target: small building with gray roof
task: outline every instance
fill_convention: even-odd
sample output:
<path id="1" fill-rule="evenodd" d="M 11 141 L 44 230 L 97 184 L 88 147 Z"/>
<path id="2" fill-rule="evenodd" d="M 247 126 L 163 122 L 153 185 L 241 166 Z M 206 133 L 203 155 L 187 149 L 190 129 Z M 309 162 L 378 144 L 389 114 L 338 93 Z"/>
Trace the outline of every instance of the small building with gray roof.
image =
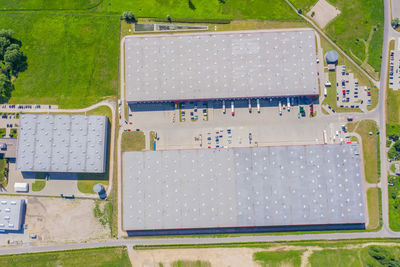
<path id="1" fill-rule="evenodd" d="M 211 32 L 128 36 L 125 40 L 125 65 L 126 99 L 129 103 L 142 102 L 163 102 L 198 100 L 227 99 L 299 96 L 314 96 L 319 94 L 318 87 L 316 57 L 316 43 L 315 30 L 307 29 L 266 30 L 231 32 Z"/>
<path id="2" fill-rule="evenodd" d="M 160 234 L 207 233 L 288 230 L 359 229 L 364 229 L 366 220 L 360 150 L 358 144 L 345 144 L 341 145 L 320 145 L 286 146 L 197 150 L 176 150 L 133 152 L 124 152 L 123 160 L 123 229 L 134 235 Z"/>
<path id="3" fill-rule="evenodd" d="M 25 200 L 21 199 L 10 199 L 0 198 L 0 232 L 11 231 L 19 231 L 21 228 L 24 220 L 25 208 Z"/>
<path id="4" fill-rule="evenodd" d="M 106 116 L 96 115 L 73 115 L 31 114 L 24 114 L 20 116 L 20 123 L 16 163 L 17 170 L 24 172 L 49 172 L 90 173 L 104 173 L 106 170 L 108 120 Z"/>

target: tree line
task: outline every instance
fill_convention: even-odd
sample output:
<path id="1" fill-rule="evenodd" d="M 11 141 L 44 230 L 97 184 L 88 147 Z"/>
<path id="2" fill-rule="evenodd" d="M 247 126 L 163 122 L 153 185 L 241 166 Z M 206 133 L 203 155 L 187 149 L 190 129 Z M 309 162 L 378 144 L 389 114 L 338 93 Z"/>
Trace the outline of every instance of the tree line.
<path id="1" fill-rule="evenodd" d="M 18 40 L 13 37 L 14 34 L 12 30 L 8 30 L 2 29 L 0 32 L 0 97 L 0 102 L 2 103 L 7 102 L 11 95 L 11 93 L 14 88 L 13 82 L 17 78 L 19 73 L 25 71 L 27 67 L 27 58 L 20 50 L 22 43 Z"/>

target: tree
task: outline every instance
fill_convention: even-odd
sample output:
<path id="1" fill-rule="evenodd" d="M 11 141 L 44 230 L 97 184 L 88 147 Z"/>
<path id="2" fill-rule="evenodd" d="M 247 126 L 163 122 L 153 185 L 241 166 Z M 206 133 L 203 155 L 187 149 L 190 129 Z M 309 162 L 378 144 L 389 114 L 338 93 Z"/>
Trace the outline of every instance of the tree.
<path id="1" fill-rule="evenodd" d="M 15 33 L 11 30 L 9 29 L 7 30 L 4 29 L 0 30 L 0 37 L 4 37 L 8 39 L 13 39 L 12 37 L 14 34 Z"/>
<path id="2" fill-rule="evenodd" d="M 3 59 L 4 55 L 4 53 L 7 47 L 10 46 L 11 43 L 9 39 L 5 37 L 0 37 L 0 59 Z"/>
<path id="3" fill-rule="evenodd" d="M 400 19 L 398 18 L 393 18 L 391 22 L 391 24 L 393 28 L 397 28 L 398 27 L 400 23 Z"/>
<path id="4" fill-rule="evenodd" d="M 12 66 L 16 66 L 21 62 L 23 58 L 23 54 L 21 53 L 19 49 L 15 49 L 15 47 L 13 47 L 9 46 L 6 50 L 4 54 L 4 60 L 10 63 L 11 63 Z"/>
<path id="5" fill-rule="evenodd" d="M 124 20 L 128 23 L 136 23 L 137 21 L 135 16 L 133 12 L 131 11 L 125 11 L 124 13 L 123 11 L 123 16 L 122 16 Z"/>
<path id="6" fill-rule="evenodd" d="M 3 102 L 8 99 L 11 95 L 11 91 L 13 90 L 13 86 L 10 80 L 5 74 L 1 73 L 0 74 L 0 98 L 2 102 Z"/>

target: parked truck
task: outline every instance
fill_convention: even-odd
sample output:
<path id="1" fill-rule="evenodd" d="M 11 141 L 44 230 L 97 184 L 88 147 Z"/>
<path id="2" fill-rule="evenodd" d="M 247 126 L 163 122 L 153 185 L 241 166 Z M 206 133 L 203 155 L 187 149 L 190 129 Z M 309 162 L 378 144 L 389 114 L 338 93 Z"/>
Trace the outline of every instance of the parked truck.
<path id="1" fill-rule="evenodd" d="M 223 100 L 222 104 L 223 114 L 226 114 L 226 109 L 225 100 Z"/>
<path id="2" fill-rule="evenodd" d="M 234 107 L 234 103 L 235 102 L 231 101 L 231 108 L 232 116 L 236 115 L 235 114 Z"/>
<path id="3" fill-rule="evenodd" d="M 260 113 L 260 102 L 258 98 L 257 101 L 257 112 Z"/>
<path id="4" fill-rule="evenodd" d="M 282 116 L 282 105 L 280 100 L 279 103 L 279 115 Z"/>
<path id="5" fill-rule="evenodd" d="M 290 100 L 288 96 L 287 98 L 287 108 L 290 113 Z"/>
<path id="6" fill-rule="evenodd" d="M 23 192 L 29 192 L 29 184 L 27 183 L 14 183 L 14 191 L 18 193 Z"/>
<path id="7" fill-rule="evenodd" d="M 248 103 L 249 113 L 251 113 L 252 112 L 251 101 L 249 98 Z"/>

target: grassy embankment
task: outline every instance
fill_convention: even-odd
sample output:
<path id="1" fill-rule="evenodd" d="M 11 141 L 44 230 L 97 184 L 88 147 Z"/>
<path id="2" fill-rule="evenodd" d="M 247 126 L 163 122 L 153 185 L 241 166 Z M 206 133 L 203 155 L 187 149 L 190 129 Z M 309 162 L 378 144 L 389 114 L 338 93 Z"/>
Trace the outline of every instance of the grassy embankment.
<path id="1" fill-rule="evenodd" d="M 347 127 L 349 132 L 354 132 L 358 133 L 361 137 L 362 141 L 362 145 L 364 166 L 365 175 L 367 183 L 375 183 L 379 182 L 380 170 L 379 142 L 379 134 L 378 136 L 379 129 L 375 121 L 371 120 L 364 120 L 359 122 L 347 123 Z"/>

